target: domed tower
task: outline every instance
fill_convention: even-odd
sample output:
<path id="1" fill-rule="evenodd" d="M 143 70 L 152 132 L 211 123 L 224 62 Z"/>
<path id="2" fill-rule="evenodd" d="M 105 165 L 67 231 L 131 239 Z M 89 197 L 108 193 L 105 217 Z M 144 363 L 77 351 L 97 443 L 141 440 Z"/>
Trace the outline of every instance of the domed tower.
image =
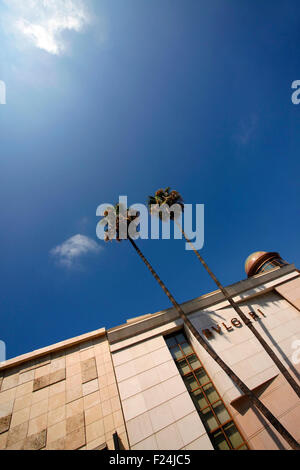
<path id="1" fill-rule="evenodd" d="M 268 271 L 274 268 L 279 266 L 283 266 L 288 264 L 280 257 L 279 253 L 275 252 L 269 252 L 259 251 L 255 252 L 248 257 L 245 263 L 245 270 L 248 277 L 250 277 L 260 273 Z"/>

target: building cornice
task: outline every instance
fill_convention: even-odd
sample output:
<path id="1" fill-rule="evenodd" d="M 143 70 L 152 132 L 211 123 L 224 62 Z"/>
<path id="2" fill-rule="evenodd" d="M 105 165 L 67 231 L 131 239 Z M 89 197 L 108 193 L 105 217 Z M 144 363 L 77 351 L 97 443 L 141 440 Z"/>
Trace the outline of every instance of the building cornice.
<path id="1" fill-rule="evenodd" d="M 0 372 L 7 369 L 17 366 L 29 361 L 35 360 L 48 355 L 48 354 L 53 353 L 78 345 L 87 341 L 95 339 L 106 335 L 106 328 L 102 328 L 92 332 L 76 337 L 48 346 L 20 356 L 14 358 L 1 363 L 0 364 Z"/>
<path id="2" fill-rule="evenodd" d="M 262 273 L 234 284 L 226 287 L 229 293 L 238 304 L 246 300 L 263 294 L 273 289 L 278 285 L 285 281 L 299 277 L 299 272 L 295 267 L 293 263 L 282 267 L 277 267 L 270 271 Z M 138 335 L 166 324 L 180 318 L 177 312 L 172 306 L 171 308 L 148 315 L 144 315 L 130 320 L 125 324 L 112 328 L 107 331 L 107 335 L 110 345 L 131 337 Z M 217 290 L 181 304 L 185 313 L 188 315 L 201 311 L 205 311 L 213 307 L 217 310 L 221 308 L 226 308 L 229 304 L 220 290 Z"/>

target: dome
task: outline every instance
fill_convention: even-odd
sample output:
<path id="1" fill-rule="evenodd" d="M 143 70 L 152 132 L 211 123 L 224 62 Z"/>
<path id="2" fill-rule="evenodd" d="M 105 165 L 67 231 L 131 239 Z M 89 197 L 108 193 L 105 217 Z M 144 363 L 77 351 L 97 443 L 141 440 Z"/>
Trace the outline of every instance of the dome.
<path id="1" fill-rule="evenodd" d="M 251 270 L 251 269 L 256 263 L 260 258 L 267 254 L 267 252 L 263 251 L 257 251 L 248 256 L 245 263 L 245 270 L 247 275 L 249 275 L 249 273 Z"/>
<path id="2" fill-rule="evenodd" d="M 246 274 L 250 277 L 261 272 L 266 271 L 273 268 L 287 264 L 287 263 L 283 261 L 278 253 L 274 252 L 257 251 L 251 254 L 246 260 L 245 264 L 245 268 Z"/>

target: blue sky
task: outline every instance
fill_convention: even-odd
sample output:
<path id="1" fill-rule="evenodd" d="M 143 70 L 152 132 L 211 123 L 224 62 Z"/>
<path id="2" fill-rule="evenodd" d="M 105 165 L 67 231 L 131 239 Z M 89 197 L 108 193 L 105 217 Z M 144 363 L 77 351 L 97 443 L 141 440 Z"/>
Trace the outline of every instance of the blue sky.
<path id="1" fill-rule="evenodd" d="M 96 209 L 99 204 L 116 201 L 119 195 L 128 195 L 129 203 L 142 202 L 159 187 L 171 186 L 181 192 L 187 204 L 205 203 L 205 245 L 201 253 L 222 282 L 227 285 L 245 278 L 244 261 L 252 251 L 279 251 L 283 258 L 300 266 L 299 241 L 299 189 L 300 107 L 291 103 L 291 83 L 300 78 L 300 6 L 298 1 L 284 1 L 166 0 L 91 0 L 53 1 L 43 11 L 38 0 L 23 3 L 15 0 L 1 0 L 0 5 L 0 78 L 7 86 L 7 104 L 0 106 L 0 202 L 1 213 L 0 250 L 0 339 L 6 343 L 8 358 L 102 327 L 113 327 L 133 317 L 169 307 L 168 300 L 128 243 L 106 245 L 96 237 Z M 183 241 L 143 241 L 139 245 L 179 301 L 184 301 L 216 289 L 193 255 L 185 250 Z"/>

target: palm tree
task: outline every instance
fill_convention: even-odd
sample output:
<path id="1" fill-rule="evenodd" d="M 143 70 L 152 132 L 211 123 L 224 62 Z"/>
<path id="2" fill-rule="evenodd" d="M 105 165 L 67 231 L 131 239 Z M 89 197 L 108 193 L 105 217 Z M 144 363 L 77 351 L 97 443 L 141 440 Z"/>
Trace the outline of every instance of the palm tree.
<path id="1" fill-rule="evenodd" d="M 278 420 L 270 411 L 240 379 L 226 364 L 197 331 L 182 309 L 143 254 L 129 234 L 129 226 L 137 216 L 133 217 L 127 213 L 123 214 L 118 204 L 113 208 L 108 208 L 103 221 L 106 225 L 106 237 L 105 241 L 110 241 L 114 239 L 121 243 L 120 230 L 121 223 L 125 221 L 127 224 L 127 238 L 135 250 L 165 293 L 177 311 L 184 323 L 200 344 L 244 394 L 248 397 L 251 404 L 257 408 L 290 446 L 293 450 L 300 450 L 300 446 L 297 442 Z M 108 219 L 111 214 L 111 220 Z"/>
<path id="2" fill-rule="evenodd" d="M 184 203 L 180 194 L 176 190 L 171 191 L 169 187 L 167 188 L 158 190 L 154 196 L 149 196 L 148 203 L 150 210 L 153 215 L 158 214 L 161 219 L 168 215 L 175 222 L 180 229 L 186 241 L 189 243 L 197 257 L 223 294 L 225 298 L 234 309 L 243 322 L 251 331 L 266 352 L 273 361 L 300 399 L 300 386 L 291 375 L 287 369 L 268 344 L 256 329 L 252 322 L 243 312 L 237 303 L 233 299 L 225 287 L 224 288 L 201 256 L 199 252 L 188 237 L 179 223 L 174 216 L 174 212 L 169 210 L 172 206 L 178 204 L 184 211 Z"/>

